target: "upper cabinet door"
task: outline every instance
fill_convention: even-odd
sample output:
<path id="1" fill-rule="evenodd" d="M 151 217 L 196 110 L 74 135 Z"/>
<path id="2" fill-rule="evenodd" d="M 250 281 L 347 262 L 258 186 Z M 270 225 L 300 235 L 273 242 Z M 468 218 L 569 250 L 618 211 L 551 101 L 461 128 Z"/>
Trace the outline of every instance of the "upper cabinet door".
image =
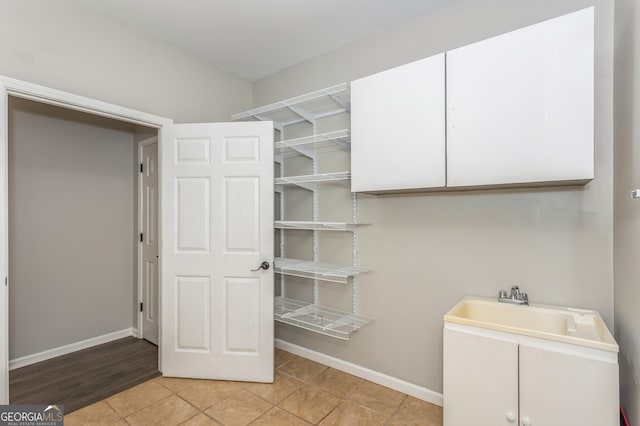
<path id="1" fill-rule="evenodd" d="M 445 72 L 444 53 L 351 82 L 352 174 L 352 192 L 374 192 L 441 187 L 445 187 Z"/>
<path id="2" fill-rule="evenodd" d="M 594 9 L 589 8 L 451 51 L 447 55 L 447 187 L 460 187 L 484 185 L 523 185 L 541 183 L 585 183 L 594 177 Z"/>

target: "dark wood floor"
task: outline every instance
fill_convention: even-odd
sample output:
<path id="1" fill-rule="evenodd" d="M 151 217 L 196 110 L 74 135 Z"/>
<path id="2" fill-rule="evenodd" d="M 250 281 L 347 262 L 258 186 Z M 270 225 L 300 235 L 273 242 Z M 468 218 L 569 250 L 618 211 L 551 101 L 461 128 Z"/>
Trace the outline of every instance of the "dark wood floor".
<path id="1" fill-rule="evenodd" d="M 157 347 L 145 340 L 129 337 L 111 342 L 10 371 L 10 404 L 64 404 L 64 410 L 66 414 L 141 383 L 159 375 L 157 361 Z"/>

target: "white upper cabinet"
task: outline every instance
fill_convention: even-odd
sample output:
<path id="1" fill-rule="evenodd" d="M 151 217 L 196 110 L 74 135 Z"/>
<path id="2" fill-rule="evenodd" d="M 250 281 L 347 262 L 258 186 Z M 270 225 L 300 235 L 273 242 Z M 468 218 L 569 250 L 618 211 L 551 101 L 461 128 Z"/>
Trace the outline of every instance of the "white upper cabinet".
<path id="1" fill-rule="evenodd" d="M 594 178 L 594 11 L 592 7 L 448 52 L 440 54 L 351 82 L 352 120 L 352 192 L 374 192 L 476 188 L 584 184 Z"/>
<path id="2" fill-rule="evenodd" d="M 445 62 L 444 53 L 351 82 L 352 174 L 352 192 L 373 192 L 444 187 L 446 182 L 445 161 Z"/>
<path id="3" fill-rule="evenodd" d="M 594 177 L 594 12 L 593 7 L 447 52 L 447 187 L 468 187 L 490 185 L 525 186 L 535 184 L 558 184 L 585 183 Z"/>

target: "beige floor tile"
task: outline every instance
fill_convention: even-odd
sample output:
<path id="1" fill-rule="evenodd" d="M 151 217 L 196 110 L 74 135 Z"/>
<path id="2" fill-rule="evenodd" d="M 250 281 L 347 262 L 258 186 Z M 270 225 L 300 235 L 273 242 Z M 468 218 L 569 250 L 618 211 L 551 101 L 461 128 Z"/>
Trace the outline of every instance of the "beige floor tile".
<path id="1" fill-rule="evenodd" d="M 249 383 L 243 384 L 244 388 L 256 394 L 274 404 L 278 403 L 284 399 L 304 385 L 302 381 L 276 371 L 273 384 L 259 383 Z"/>
<path id="2" fill-rule="evenodd" d="M 308 382 L 328 368 L 327 366 L 301 357 L 296 357 L 280 367 L 278 370 L 283 373 L 294 377 L 300 380 Z"/>
<path id="3" fill-rule="evenodd" d="M 72 413 L 64 416 L 64 421 L 65 425 L 75 426 L 76 425 L 110 425 L 119 421 L 120 417 L 116 411 L 104 401 L 100 401 Z"/>
<path id="4" fill-rule="evenodd" d="M 392 425 L 407 425 L 416 426 L 420 425 L 431 426 L 442 426 L 443 422 L 443 416 L 442 407 L 437 406 L 421 400 L 408 396 L 388 424 Z"/>
<path id="5" fill-rule="evenodd" d="M 342 400 L 329 393 L 319 388 L 310 385 L 306 385 L 295 392 L 279 404 L 280 407 L 305 420 L 312 423 L 317 423 L 333 410 Z"/>
<path id="6" fill-rule="evenodd" d="M 363 381 L 347 398 L 365 407 L 373 410 L 387 417 L 391 416 L 404 400 L 406 395 L 388 388 L 367 381 Z"/>
<path id="7" fill-rule="evenodd" d="M 156 425 L 177 425 L 194 416 L 198 413 L 197 409 L 182 399 L 172 394 L 172 395 L 149 406 L 125 418 L 128 423 L 133 426 Z"/>
<path id="8" fill-rule="evenodd" d="M 343 398 L 350 394 L 363 380 L 344 372 L 332 368 L 328 368 L 318 375 L 310 380 L 311 383 L 339 397 Z"/>
<path id="9" fill-rule="evenodd" d="M 320 424 L 323 426 L 341 426 L 345 425 L 354 426 L 381 426 L 385 424 L 387 417 L 350 401 L 343 401 L 340 405 L 329 414 Z"/>
<path id="10" fill-rule="evenodd" d="M 311 424 L 277 407 L 275 407 L 250 424 L 252 426 L 307 426 Z"/>
<path id="11" fill-rule="evenodd" d="M 111 425 L 109 426 L 129 426 L 129 424 L 124 420 L 119 420 L 118 422 L 114 423 Z"/>
<path id="12" fill-rule="evenodd" d="M 201 380 L 179 378 L 167 377 L 161 377 L 154 378 L 153 381 L 162 385 L 171 391 L 176 393 L 182 390 L 188 386 Z"/>
<path id="13" fill-rule="evenodd" d="M 217 381 L 203 380 L 201 381 L 197 381 L 189 385 L 178 393 L 178 395 L 190 403 L 201 409 L 205 409 L 227 398 L 242 389 L 238 383 L 225 381 Z"/>
<path id="14" fill-rule="evenodd" d="M 289 352 L 284 351 L 279 349 L 275 349 L 274 352 L 274 364 L 276 369 L 296 358 L 297 356 Z"/>
<path id="15" fill-rule="evenodd" d="M 252 393 L 246 390 L 241 390 L 228 398 L 216 404 L 207 410 L 206 414 L 225 425 L 232 426 L 243 426 L 248 424 L 273 407 L 273 405 Z"/>
<path id="16" fill-rule="evenodd" d="M 188 420 L 181 424 L 181 426 L 216 426 L 220 424 L 204 414 L 201 413 L 196 416 Z"/>
<path id="17" fill-rule="evenodd" d="M 171 392 L 159 384 L 153 381 L 149 381 L 117 394 L 107 399 L 107 401 L 121 417 L 125 417 L 160 400 L 165 398 L 171 394 Z"/>

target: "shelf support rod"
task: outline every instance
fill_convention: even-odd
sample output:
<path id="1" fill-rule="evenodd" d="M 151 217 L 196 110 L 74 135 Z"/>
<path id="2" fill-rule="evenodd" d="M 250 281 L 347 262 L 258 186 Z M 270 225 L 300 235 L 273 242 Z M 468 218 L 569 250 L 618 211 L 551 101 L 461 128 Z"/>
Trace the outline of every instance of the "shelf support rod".
<path id="1" fill-rule="evenodd" d="M 352 279 L 352 312 L 357 315 L 358 312 L 358 278 L 355 274 Z M 353 247 L 352 245 L 353 266 L 356 267 L 359 265 L 358 252 L 358 237 L 357 226 L 354 226 L 354 229 L 352 237 Z M 352 195 L 352 213 L 353 215 L 352 219 L 353 223 L 358 223 L 358 212 L 357 193 L 354 192 Z"/>
<path id="2" fill-rule="evenodd" d="M 285 220 L 285 192 L 283 186 L 274 185 L 274 189 L 279 195 L 280 208 L 279 210 L 280 220 Z M 286 258 L 285 247 L 285 233 L 284 229 L 279 230 L 280 242 L 279 246 L 280 252 L 279 254 L 281 258 Z M 285 129 L 281 122 L 274 122 L 274 126 L 279 132 L 279 138 L 281 141 L 285 139 Z M 286 297 L 285 284 L 285 279 L 284 275 L 280 275 L 280 297 L 284 298 Z M 280 164 L 280 176 L 285 175 L 285 163 L 282 161 Z M 284 160 L 283 156 L 280 156 L 282 160 Z M 275 126 L 277 123 L 280 127 Z"/>
<path id="3" fill-rule="evenodd" d="M 315 222 L 319 221 L 319 203 L 317 190 L 314 188 L 312 195 L 312 221 Z M 315 228 L 312 232 L 313 260 L 318 263 L 319 260 L 319 231 Z M 318 305 L 320 301 L 319 288 L 319 284 L 317 279 L 313 279 L 313 298 L 314 304 Z M 318 173 L 318 157 L 314 156 L 312 160 L 312 172 L 314 175 Z M 314 138 L 317 134 L 317 125 L 315 116 L 310 121 L 312 129 L 312 135 Z"/>

